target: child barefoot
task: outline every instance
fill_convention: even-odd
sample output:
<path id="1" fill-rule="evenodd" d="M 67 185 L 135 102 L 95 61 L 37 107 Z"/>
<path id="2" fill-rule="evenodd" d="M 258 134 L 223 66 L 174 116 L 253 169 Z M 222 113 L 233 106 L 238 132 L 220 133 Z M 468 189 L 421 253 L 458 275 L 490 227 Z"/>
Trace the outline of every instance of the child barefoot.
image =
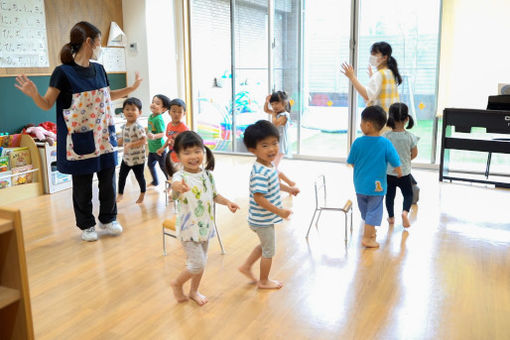
<path id="1" fill-rule="evenodd" d="M 201 306 L 208 302 L 207 298 L 199 292 L 198 288 L 202 277 L 206 262 L 209 239 L 215 236 L 214 203 L 225 205 L 234 213 L 240 207 L 217 193 L 213 177 L 210 171 L 214 169 L 214 157 L 211 151 L 205 146 L 200 136 L 191 130 L 180 133 L 175 140 L 173 149 L 182 165 L 182 169 L 174 173 L 174 169 L 169 161 L 167 164 L 167 171 L 172 180 L 172 188 L 174 199 L 178 200 L 176 227 L 177 235 L 183 246 L 187 256 L 186 267 L 171 284 L 175 298 L 179 302 L 187 301 L 188 297 L 194 301 Z M 184 294 L 183 285 L 191 279 L 190 291 L 188 296 Z M 205 149 L 207 160 L 205 171 L 202 167 Z"/>
<path id="2" fill-rule="evenodd" d="M 347 161 L 347 163 L 354 167 L 354 182 L 359 210 L 365 223 L 363 237 L 361 242 L 364 247 L 371 248 L 376 248 L 380 246 L 376 241 L 376 231 L 375 226 L 380 226 L 383 212 L 383 200 L 386 190 L 386 168 L 388 163 L 395 168 L 398 177 L 402 176 L 399 157 L 397 152 L 389 140 L 379 135 L 385 125 L 387 120 L 385 111 L 379 106 L 371 106 L 364 109 L 361 114 L 361 122 L 360 126 L 364 136 L 357 138 L 352 145 Z"/>
<path id="3" fill-rule="evenodd" d="M 132 97 L 125 100 L 123 104 L 123 113 L 127 121 L 121 128 L 122 134 L 118 144 L 124 146 L 123 158 L 119 173 L 119 178 L 117 202 L 121 201 L 123 197 L 123 193 L 127 176 L 130 170 L 133 170 L 140 187 L 141 192 L 136 202 L 142 204 L 146 190 L 146 184 L 144 176 L 145 152 L 146 137 L 144 128 L 137 122 L 137 118 L 141 115 L 142 104 L 139 99 Z"/>
<path id="4" fill-rule="evenodd" d="M 244 135 L 244 142 L 249 151 L 258 157 L 253 167 L 250 177 L 250 198 L 248 222 L 251 228 L 258 236 L 260 240 L 260 245 L 256 246 L 239 270 L 253 282 L 257 282 L 258 289 L 278 289 L 283 286 L 282 282 L 268 278 L 272 263 L 272 259 L 275 254 L 275 235 L 274 224 L 282 222 L 282 218 L 288 218 L 292 211 L 283 208 L 280 196 L 280 189 L 291 193 L 291 188 L 279 181 L 277 170 L 272 163 L 279 153 L 279 139 L 280 135 L 277 128 L 271 123 L 265 120 L 260 120 L 246 129 Z M 258 282 L 252 272 L 252 266 L 260 257 L 260 277 Z"/>

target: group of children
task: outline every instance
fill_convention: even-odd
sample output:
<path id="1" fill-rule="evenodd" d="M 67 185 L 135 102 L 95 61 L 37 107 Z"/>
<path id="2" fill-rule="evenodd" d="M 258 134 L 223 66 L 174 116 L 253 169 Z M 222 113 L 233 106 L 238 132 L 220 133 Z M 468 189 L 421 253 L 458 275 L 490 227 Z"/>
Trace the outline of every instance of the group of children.
<path id="1" fill-rule="evenodd" d="M 136 121 L 142 113 L 142 103 L 139 99 L 132 97 L 125 100 L 123 104 L 123 113 L 127 121 L 121 128 L 121 135 L 117 143 L 123 146 L 123 156 L 119 173 L 117 202 L 122 201 L 126 177 L 132 169 L 140 187 L 140 194 L 136 202 L 142 204 L 146 190 L 146 182 L 144 176 L 144 169 L 146 157 L 145 145 L 147 144 L 148 150 L 147 164 L 152 177 L 152 181 L 149 186 L 158 186 L 159 182 L 156 167 L 158 163 L 166 179 L 169 179 L 166 163 L 179 162 L 174 151 L 174 140 L 179 133 L 189 129 L 181 120 L 186 115 L 186 104 L 180 99 L 170 100 L 166 95 L 158 94 L 153 97 L 150 108 L 151 114 L 148 119 L 147 131 Z M 162 115 L 167 110 L 171 118 L 171 122 L 166 127 Z"/>
<path id="2" fill-rule="evenodd" d="M 157 161 L 167 177 L 172 177 L 171 193 L 177 204 L 175 228 L 186 254 L 186 267 L 171 284 L 175 298 L 179 303 L 191 299 L 199 305 L 207 304 L 207 299 L 198 289 L 205 268 L 209 240 L 215 236 L 214 203 L 226 205 L 233 214 L 239 209 L 238 205 L 224 197 L 217 192 L 212 171 L 214 167 L 214 155 L 196 132 L 189 131 L 181 120 L 185 112 L 185 104 L 180 100 L 170 101 L 166 96 L 156 95 L 153 100 L 147 137 L 143 128 L 135 122 L 141 111 L 141 103 L 135 98 L 128 99 L 124 104 L 124 112 L 127 122 L 123 129 L 124 156 L 119 177 L 119 199 L 121 198 L 126 176 L 130 169 L 134 171 L 141 188 L 141 193 L 137 203 L 142 202 L 146 184 L 143 178 L 144 151 L 143 146 L 148 138 L 149 150 L 149 167 L 153 176 L 153 186 L 158 184 L 155 166 Z M 347 161 L 354 169 L 353 177 L 358 206 L 365 224 L 361 245 L 368 248 L 377 248 L 375 227 L 381 225 L 383 212 L 383 200 L 385 195 L 389 223 L 394 224 L 394 200 L 397 186 L 401 189 L 404 198 L 402 221 L 403 227 L 411 227 L 408 215 L 412 203 L 411 162 L 417 155 L 417 137 L 407 131 L 414 123 L 404 103 L 395 102 L 398 97 L 396 88 L 401 81 L 396 62 L 391 55 L 391 47 L 385 43 L 377 43 L 372 46 L 371 66 L 378 68 L 366 88 L 357 81 L 351 66 L 343 64 L 343 71 L 367 102 L 367 107 L 362 112 L 360 126 L 364 136 L 357 138 L 352 145 Z M 289 148 L 288 131 L 290 106 L 287 94 L 281 90 L 267 96 L 264 111 L 272 116 L 271 121 L 261 120 L 245 128 L 243 140 L 245 145 L 256 157 L 250 176 L 249 189 L 250 193 L 248 224 L 251 230 L 256 233 L 260 241 L 238 270 L 261 289 L 280 289 L 284 283 L 268 278 L 275 252 L 275 225 L 290 217 L 291 211 L 283 207 L 279 191 L 284 191 L 296 196 L 299 192 L 294 183 L 278 169 L 278 164 Z M 172 119 L 164 134 L 161 114 L 168 109 Z M 254 265 L 260 258 L 260 272 L 258 280 L 252 270 Z M 183 285 L 191 279 L 189 295 L 184 293 Z M 166 156 L 166 146 L 174 151 Z M 161 142 L 164 135 L 168 137 L 165 143 Z"/>

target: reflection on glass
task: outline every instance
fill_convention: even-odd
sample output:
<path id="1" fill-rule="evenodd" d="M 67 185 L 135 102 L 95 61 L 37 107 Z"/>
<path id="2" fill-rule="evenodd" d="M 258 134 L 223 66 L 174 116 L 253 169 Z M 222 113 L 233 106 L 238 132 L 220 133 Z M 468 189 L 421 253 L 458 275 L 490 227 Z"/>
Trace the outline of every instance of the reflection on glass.
<path id="1" fill-rule="evenodd" d="M 267 119 L 268 115 L 263 110 L 264 102 L 268 92 L 268 44 L 267 40 L 268 32 L 268 13 L 267 1 L 261 0 L 253 1 L 235 0 L 234 27 L 235 37 L 234 41 L 236 82 L 234 106 L 235 126 L 235 152 L 247 152 L 242 139 L 245 128 L 260 119 Z"/>
<path id="2" fill-rule="evenodd" d="M 195 123 L 197 132 L 201 135 L 207 146 L 214 150 L 225 151 L 232 151 L 230 130 L 231 116 L 230 110 L 231 100 L 231 58 L 230 5 L 228 1 L 203 0 L 192 0 L 191 5 L 193 14 L 191 19 L 192 33 L 191 45 L 192 57 L 193 94 Z"/>
<path id="3" fill-rule="evenodd" d="M 361 83 L 366 85 L 369 79 L 367 71 L 371 45 L 378 41 L 387 41 L 392 47 L 394 55 L 404 82 L 399 86 L 400 100 L 408 105 L 411 114 L 415 119 L 415 126 L 410 132 L 420 137 L 417 160 L 423 162 L 431 162 L 433 122 L 436 112 L 436 87 L 439 31 L 440 0 L 423 1 L 415 0 L 391 0 L 387 1 L 369 0 L 361 0 L 358 48 L 358 63 L 357 76 Z M 357 122 L 365 105 L 363 98 L 358 95 Z M 362 134 L 358 127 L 357 134 Z"/>
<path id="4" fill-rule="evenodd" d="M 304 95 L 303 99 L 304 109 L 301 121 L 301 154 L 315 156 L 338 157 L 345 157 L 347 148 L 348 112 L 348 79 L 340 73 L 340 62 L 349 60 L 350 18 L 351 1 L 347 0 L 316 0 L 306 2 L 304 18 Z"/>

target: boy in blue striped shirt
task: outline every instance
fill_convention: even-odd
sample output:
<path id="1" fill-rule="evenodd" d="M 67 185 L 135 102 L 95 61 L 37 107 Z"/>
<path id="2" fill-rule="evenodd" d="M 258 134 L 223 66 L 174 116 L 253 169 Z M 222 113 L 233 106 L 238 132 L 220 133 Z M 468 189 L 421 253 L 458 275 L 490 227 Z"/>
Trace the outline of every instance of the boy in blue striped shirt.
<path id="1" fill-rule="evenodd" d="M 248 150 L 254 154 L 257 158 L 250 175 L 250 198 L 248 222 L 251 228 L 258 236 L 260 240 L 260 245 L 256 246 L 239 270 L 253 282 L 257 282 L 258 289 L 278 289 L 283 286 L 282 282 L 268 278 L 272 263 L 272 259 L 275 254 L 275 235 L 274 224 L 282 222 L 282 218 L 288 218 L 292 211 L 283 208 L 280 196 L 280 189 L 294 195 L 300 192 L 296 187 L 289 187 L 279 181 L 278 172 L 272 163 L 279 152 L 279 131 L 273 124 L 265 120 L 261 120 L 247 127 L 244 133 L 244 142 Z M 258 282 L 252 272 L 252 266 L 260 257 L 260 278 Z"/>

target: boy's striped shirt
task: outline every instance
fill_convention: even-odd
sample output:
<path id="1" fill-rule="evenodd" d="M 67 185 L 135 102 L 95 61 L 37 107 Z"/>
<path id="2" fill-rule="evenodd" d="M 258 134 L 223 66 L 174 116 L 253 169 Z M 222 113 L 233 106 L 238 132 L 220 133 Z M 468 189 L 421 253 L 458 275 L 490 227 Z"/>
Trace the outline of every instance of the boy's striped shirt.
<path id="1" fill-rule="evenodd" d="M 248 223 L 252 226 L 261 227 L 269 226 L 278 223 L 282 222 L 282 218 L 279 216 L 263 208 L 256 203 L 254 199 L 254 193 L 262 193 L 269 202 L 279 208 L 281 208 L 282 204 L 280 196 L 280 184 L 277 170 L 273 167 L 269 168 L 255 161 L 250 176 L 250 197 Z"/>

